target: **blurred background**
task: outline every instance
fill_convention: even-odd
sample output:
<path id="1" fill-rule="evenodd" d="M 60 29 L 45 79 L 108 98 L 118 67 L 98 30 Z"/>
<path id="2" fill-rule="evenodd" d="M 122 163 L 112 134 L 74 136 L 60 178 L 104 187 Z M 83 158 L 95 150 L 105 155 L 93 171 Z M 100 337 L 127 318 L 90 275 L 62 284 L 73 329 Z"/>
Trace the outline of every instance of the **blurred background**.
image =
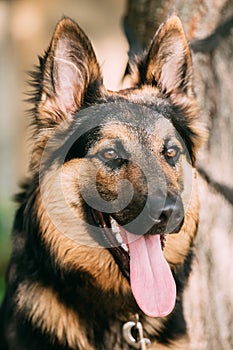
<path id="1" fill-rule="evenodd" d="M 28 77 L 27 73 L 38 63 L 37 56 L 42 54 L 48 46 L 52 33 L 57 22 L 63 15 L 69 16 L 75 20 L 86 33 L 92 42 L 104 76 L 105 85 L 112 90 L 119 88 L 127 60 L 127 53 L 128 47 L 121 25 L 125 7 L 125 0 L 49 0 L 26 0 L 20 1 L 0 0 L 0 165 L 0 278 L 0 303 L 2 299 L 4 287 L 4 275 L 10 251 L 10 234 L 16 205 L 13 200 L 14 195 L 19 189 L 19 184 L 23 179 L 27 171 L 27 161 L 30 157 L 30 150 L 26 148 L 31 135 L 26 132 L 26 127 L 30 122 L 30 118 L 25 111 L 32 106 L 25 101 L 27 92 L 30 88 L 27 83 Z"/>

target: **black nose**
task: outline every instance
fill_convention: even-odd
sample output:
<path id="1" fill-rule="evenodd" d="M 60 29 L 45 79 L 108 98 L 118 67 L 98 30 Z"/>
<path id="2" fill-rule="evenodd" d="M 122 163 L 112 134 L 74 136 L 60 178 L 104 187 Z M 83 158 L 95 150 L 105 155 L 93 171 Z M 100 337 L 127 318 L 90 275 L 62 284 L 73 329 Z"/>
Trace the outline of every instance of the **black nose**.
<path id="1" fill-rule="evenodd" d="M 137 216 L 131 219 L 122 223 L 126 231 L 130 232 L 137 235 L 150 234 L 156 234 L 175 233 L 179 232 L 184 220 L 184 210 L 183 206 L 182 201 L 179 195 L 175 196 L 168 195 L 161 193 L 151 196 L 147 197 L 146 203 L 143 209 Z"/>
<path id="2" fill-rule="evenodd" d="M 175 233 L 179 231 L 183 223 L 184 217 L 184 210 L 182 202 L 180 196 L 168 196 L 165 198 L 160 196 L 149 200 L 149 214 L 151 218 L 154 222 L 153 230 L 156 233 Z"/>

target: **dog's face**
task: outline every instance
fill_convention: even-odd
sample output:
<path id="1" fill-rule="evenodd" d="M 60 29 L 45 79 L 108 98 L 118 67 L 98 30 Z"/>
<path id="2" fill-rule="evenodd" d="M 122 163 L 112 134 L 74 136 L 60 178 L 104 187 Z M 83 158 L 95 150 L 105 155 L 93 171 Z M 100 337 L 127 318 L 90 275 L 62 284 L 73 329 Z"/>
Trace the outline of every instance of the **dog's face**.
<path id="1" fill-rule="evenodd" d="M 176 297 L 176 288 L 168 262 L 172 268 L 183 264 L 196 231 L 198 207 L 195 191 L 195 157 L 201 138 L 198 128 L 197 110 L 192 88 L 190 52 L 179 20 L 174 17 L 159 29 L 148 51 L 131 65 L 133 87 L 117 92 L 109 92 L 104 88 L 98 64 L 89 40 L 77 25 L 69 19 L 64 19 L 58 24 L 45 59 L 41 61 L 40 88 L 36 103 L 37 137 L 32 168 L 40 176 L 41 194 L 38 198 L 40 218 L 46 221 L 42 234 L 46 243 L 50 246 L 57 262 L 68 269 L 85 270 L 97 279 L 101 272 L 101 280 L 110 278 L 109 282 L 103 282 L 102 289 L 107 283 L 109 289 L 129 291 L 130 286 L 137 303 L 143 312 L 150 316 L 165 316 L 173 310 Z M 52 238 L 50 231 L 55 232 Z"/>
<path id="2" fill-rule="evenodd" d="M 79 137 L 69 150 L 66 156 L 64 166 L 64 172 L 68 173 L 77 167 L 77 184 L 78 192 L 82 194 L 86 207 L 84 212 L 92 212 L 95 220 L 100 221 L 106 219 L 106 225 L 111 222 L 109 216 L 119 224 L 135 234 L 161 234 L 179 232 L 184 216 L 184 210 L 181 196 L 184 188 L 184 164 L 187 170 L 191 162 L 186 146 L 177 133 L 171 122 L 156 112 L 144 106 L 138 106 L 128 103 L 123 104 L 119 102 L 116 107 L 112 102 L 98 106 L 101 115 L 95 120 L 96 108 L 87 110 L 91 117 L 90 126 L 93 120 L 101 124 L 96 127 L 92 128 Z M 99 207 L 100 211 L 93 209 Z M 143 114 L 145 119 L 140 118 Z"/>

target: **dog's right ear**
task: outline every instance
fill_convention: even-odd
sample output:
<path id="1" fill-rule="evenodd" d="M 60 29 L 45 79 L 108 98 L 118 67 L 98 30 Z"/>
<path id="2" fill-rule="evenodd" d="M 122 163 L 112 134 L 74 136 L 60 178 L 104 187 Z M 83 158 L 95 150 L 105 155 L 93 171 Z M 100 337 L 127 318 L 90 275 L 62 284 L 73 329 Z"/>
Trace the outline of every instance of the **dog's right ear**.
<path id="1" fill-rule="evenodd" d="M 85 34 L 75 22 L 65 16 L 57 25 L 52 38 L 49 48 L 41 62 L 41 77 L 40 96 L 38 104 L 37 117 L 39 125 L 43 127 L 48 127 L 49 119 L 52 124 L 59 123 L 80 109 L 83 103 L 85 103 L 85 99 L 90 99 L 86 102 L 92 102 L 100 92 L 102 84 L 102 78 L 97 60 L 94 51 L 90 42 Z"/>

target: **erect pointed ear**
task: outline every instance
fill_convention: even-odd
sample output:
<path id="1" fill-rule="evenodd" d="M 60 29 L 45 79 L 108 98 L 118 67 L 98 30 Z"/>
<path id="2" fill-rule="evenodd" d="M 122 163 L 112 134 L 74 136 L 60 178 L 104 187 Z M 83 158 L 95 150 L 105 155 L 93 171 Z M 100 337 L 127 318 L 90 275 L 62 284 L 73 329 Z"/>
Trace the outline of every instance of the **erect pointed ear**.
<path id="1" fill-rule="evenodd" d="M 192 93 L 192 65 L 191 54 L 180 19 L 176 16 L 173 16 L 168 19 L 166 23 L 162 24 L 155 35 L 144 61 L 145 65 L 141 71 L 141 79 L 142 83 L 151 84 L 158 87 L 163 92 L 169 94 L 182 92 L 188 94 Z"/>
<path id="2" fill-rule="evenodd" d="M 102 79 L 94 51 L 90 42 L 85 34 L 75 22 L 68 18 L 63 18 L 57 25 L 55 30 L 48 50 L 42 63 L 42 80 L 41 99 L 39 106 L 43 112 L 38 111 L 39 118 L 43 118 L 44 111 L 47 120 L 49 112 L 50 117 L 58 119 L 64 119 L 67 115 L 75 113 L 82 105 L 86 96 L 95 98 L 102 84 Z"/>

